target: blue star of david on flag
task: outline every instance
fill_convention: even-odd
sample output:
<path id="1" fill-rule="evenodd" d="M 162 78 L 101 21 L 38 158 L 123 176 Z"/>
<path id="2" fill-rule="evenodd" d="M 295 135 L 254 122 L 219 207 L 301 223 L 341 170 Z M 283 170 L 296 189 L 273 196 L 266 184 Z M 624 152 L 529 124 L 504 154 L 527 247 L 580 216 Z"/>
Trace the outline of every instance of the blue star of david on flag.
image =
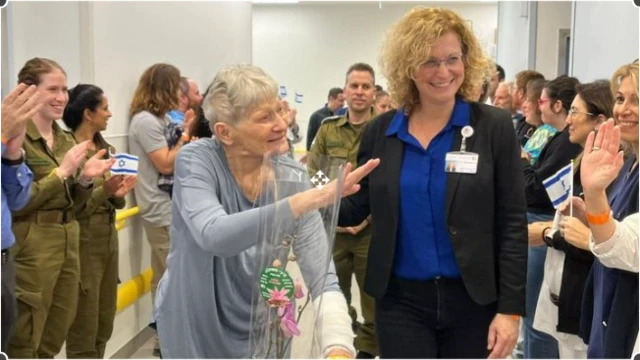
<path id="1" fill-rule="evenodd" d="M 117 160 L 112 167 L 111 170 L 112 175 L 136 175 L 138 166 L 138 157 L 136 156 L 124 153 L 112 155 Z"/>

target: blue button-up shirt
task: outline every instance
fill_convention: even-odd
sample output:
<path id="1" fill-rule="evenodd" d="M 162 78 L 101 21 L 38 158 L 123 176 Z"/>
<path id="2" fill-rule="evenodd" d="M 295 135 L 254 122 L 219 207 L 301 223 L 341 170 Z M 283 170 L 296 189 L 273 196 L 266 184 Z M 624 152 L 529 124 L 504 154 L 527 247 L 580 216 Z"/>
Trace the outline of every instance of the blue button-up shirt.
<path id="1" fill-rule="evenodd" d="M 394 263 L 394 272 L 397 276 L 409 279 L 426 280 L 438 277 L 459 278 L 460 273 L 447 229 L 445 209 L 447 174 L 445 170 L 445 159 L 446 153 L 456 149 L 452 149 L 454 133 L 470 123 L 470 105 L 466 102 L 457 98 L 451 118 L 442 131 L 430 142 L 425 150 L 416 138 L 408 132 L 408 118 L 400 108 L 386 132 L 386 136 L 396 136 L 405 143 L 400 178 L 400 210 L 396 252 Z"/>
<path id="2" fill-rule="evenodd" d="M 11 227 L 11 211 L 17 211 L 24 207 L 28 202 L 33 175 L 29 168 L 23 163 L 18 166 L 8 166 L 3 164 L 1 167 L 1 224 L 2 231 L 1 236 L 1 246 L 2 250 L 8 249 L 14 244 L 15 240 Z M 3 143 L 1 149 L 3 157 L 5 150 L 5 146 Z"/>

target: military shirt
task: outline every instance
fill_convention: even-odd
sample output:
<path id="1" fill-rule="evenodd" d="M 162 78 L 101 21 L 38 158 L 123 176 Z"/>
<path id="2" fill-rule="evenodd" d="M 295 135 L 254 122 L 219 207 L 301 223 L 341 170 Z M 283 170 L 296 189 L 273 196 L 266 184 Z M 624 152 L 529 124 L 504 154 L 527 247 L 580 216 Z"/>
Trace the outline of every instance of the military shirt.
<path id="1" fill-rule="evenodd" d="M 344 161 L 352 163 L 354 170 L 357 166 L 357 156 L 362 133 L 364 128 L 368 121 L 377 116 L 373 107 L 371 109 L 371 119 L 362 124 L 356 125 L 351 124 L 348 120 L 348 112 L 344 115 L 331 117 L 324 119 L 311 147 L 309 159 L 309 170 L 312 177 L 319 167 L 326 167 L 318 164 L 319 159 L 317 155 L 324 155 L 330 158 L 331 165 L 336 165 Z"/>
<path id="2" fill-rule="evenodd" d="M 52 172 L 61 164 L 65 155 L 76 143 L 72 135 L 61 128 L 57 123 L 53 121 L 53 149 L 49 149 L 45 139 L 40 133 L 35 124 L 30 120 L 27 124 L 26 136 L 23 145 L 25 152 L 25 162 L 33 174 L 33 182 L 31 188 L 30 199 L 27 205 L 20 210 L 13 213 L 14 219 L 40 210 L 62 210 L 71 209 L 75 206 L 85 203 L 91 194 L 93 185 L 86 188 L 75 182 L 75 175 L 63 180 Z"/>
<path id="3" fill-rule="evenodd" d="M 93 184 L 94 182 L 93 190 L 89 199 L 81 206 L 76 211 L 76 218 L 79 220 L 86 219 L 95 214 L 111 214 L 117 209 L 121 209 L 125 207 L 126 203 L 125 199 L 113 196 L 109 196 L 105 191 L 104 186 L 105 181 L 111 176 L 110 171 L 102 176 L 94 178 Z M 116 153 L 116 149 L 105 141 L 104 144 L 97 144 L 97 149 L 88 151 L 86 158 L 88 159 L 96 154 L 100 149 L 105 148 L 107 149 L 108 153 Z"/>

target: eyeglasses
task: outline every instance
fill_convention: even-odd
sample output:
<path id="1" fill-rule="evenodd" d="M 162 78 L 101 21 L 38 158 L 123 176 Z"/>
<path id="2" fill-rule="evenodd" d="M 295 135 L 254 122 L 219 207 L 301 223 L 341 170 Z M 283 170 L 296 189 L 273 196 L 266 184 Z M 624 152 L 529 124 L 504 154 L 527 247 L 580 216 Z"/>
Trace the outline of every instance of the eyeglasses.
<path id="1" fill-rule="evenodd" d="M 430 70 L 438 69 L 443 62 L 448 69 L 455 68 L 462 64 L 463 56 L 465 55 L 460 55 L 458 56 L 451 56 L 443 60 L 434 59 L 430 59 L 423 63 L 422 66 Z"/>
<path id="2" fill-rule="evenodd" d="M 577 111 L 574 109 L 570 109 L 568 113 L 568 115 L 572 117 L 575 115 L 580 115 L 595 116 L 595 114 L 587 112 L 581 112 Z"/>
<path id="3" fill-rule="evenodd" d="M 539 106 L 541 106 L 546 103 L 550 102 L 550 99 L 541 99 L 541 98 L 537 100 L 538 107 Z"/>

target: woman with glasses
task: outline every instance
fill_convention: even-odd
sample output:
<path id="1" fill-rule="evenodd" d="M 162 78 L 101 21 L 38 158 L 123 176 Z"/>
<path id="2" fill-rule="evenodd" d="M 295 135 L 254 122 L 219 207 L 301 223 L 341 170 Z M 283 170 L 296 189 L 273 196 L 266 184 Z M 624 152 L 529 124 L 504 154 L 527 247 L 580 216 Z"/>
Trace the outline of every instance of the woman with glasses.
<path id="1" fill-rule="evenodd" d="M 364 291 L 376 299 L 376 326 L 380 358 L 504 358 L 511 352 L 517 340 L 520 318 L 524 313 L 526 268 L 526 224 L 523 176 L 519 169 L 519 147 L 509 114 L 497 108 L 473 101 L 472 93 L 495 69 L 483 53 L 481 45 L 466 21 L 451 10 L 419 7 L 409 11 L 390 32 L 383 47 L 381 67 L 389 85 L 390 94 L 401 107 L 383 114 L 372 120 L 363 131 L 358 158 L 358 164 L 365 164 L 368 159 L 381 158 L 380 166 L 361 182 L 361 192 L 342 201 L 339 226 L 356 226 L 371 214 L 373 225 Z"/>
<path id="2" fill-rule="evenodd" d="M 589 240 L 591 233 L 588 227 L 575 217 L 566 216 L 561 222 L 559 231 L 552 231 L 553 222 L 538 222 L 530 225 L 530 245 L 547 245 L 547 252 L 544 269 L 544 277 L 537 305 L 534 328 L 552 336 L 558 341 L 559 358 L 586 358 L 587 346 L 578 335 L 580 322 L 584 286 L 593 262 L 593 256 L 589 248 Z M 566 119 L 570 142 L 584 148 L 589 134 L 613 115 L 613 98 L 608 81 L 598 81 L 593 83 L 580 85 L 576 88 L 577 94 L 572 103 Z M 582 196 L 582 188 L 580 179 L 582 167 L 582 154 L 575 161 L 573 179 L 573 196 Z"/>
<path id="3" fill-rule="evenodd" d="M 566 123 L 568 112 L 576 94 L 575 88 L 579 83 L 577 79 L 565 76 L 561 76 L 545 84 L 542 92 L 540 109 L 543 122 L 559 130 L 547 143 L 540 153 L 537 163 L 532 166 L 527 159 L 522 159 L 522 166 L 525 178 L 527 207 L 527 216 L 529 224 L 541 221 L 549 221 L 553 219 L 555 209 L 549 197 L 543 184 L 544 180 L 550 177 L 577 157 L 582 150 L 580 145 L 571 143 L 569 139 L 569 129 Z M 526 295 L 526 316 L 524 320 L 524 358 L 558 358 L 558 345 L 556 340 L 551 336 L 532 328 L 543 278 L 545 261 L 547 249 L 545 245 L 537 246 L 533 245 L 529 248 L 527 268 Z M 529 228 L 530 233 L 534 230 Z"/>
<path id="4" fill-rule="evenodd" d="M 582 338 L 589 344 L 588 358 L 631 358 L 638 332 L 638 273 L 611 268 L 599 259 L 594 264 L 585 288 L 580 333 Z M 620 169 L 617 179 L 608 187 L 598 186 L 587 191 L 590 185 L 582 178 L 585 189 L 586 213 L 582 219 L 592 228 L 594 236 L 598 230 L 593 227 L 604 227 L 612 218 L 619 221 L 631 214 L 638 212 L 638 154 L 639 148 L 638 63 L 622 65 L 612 76 L 611 87 L 615 101 L 613 112 L 613 117 L 620 130 L 620 139 L 630 145 L 632 151 L 621 166 L 617 163 L 622 159 L 616 159 L 615 163 Z M 597 137 L 593 144 L 584 149 L 594 152 L 609 151 L 606 144 Z M 604 166 L 589 162 L 585 170 Z M 577 205 L 574 197 L 574 207 L 585 209 L 585 203 Z M 602 200 L 606 193 L 608 204 Z"/>
<path id="5" fill-rule="evenodd" d="M 530 81 L 527 85 L 527 95 L 522 107 L 524 111 L 525 121 L 532 126 L 533 132 L 523 149 L 521 156 L 524 159 L 528 159 L 531 165 L 534 165 L 537 161 L 541 151 L 547 143 L 551 137 L 559 131 L 549 124 L 545 124 L 542 120 L 542 114 L 540 110 L 540 106 L 545 100 L 540 99 L 546 80 L 538 79 Z"/>

